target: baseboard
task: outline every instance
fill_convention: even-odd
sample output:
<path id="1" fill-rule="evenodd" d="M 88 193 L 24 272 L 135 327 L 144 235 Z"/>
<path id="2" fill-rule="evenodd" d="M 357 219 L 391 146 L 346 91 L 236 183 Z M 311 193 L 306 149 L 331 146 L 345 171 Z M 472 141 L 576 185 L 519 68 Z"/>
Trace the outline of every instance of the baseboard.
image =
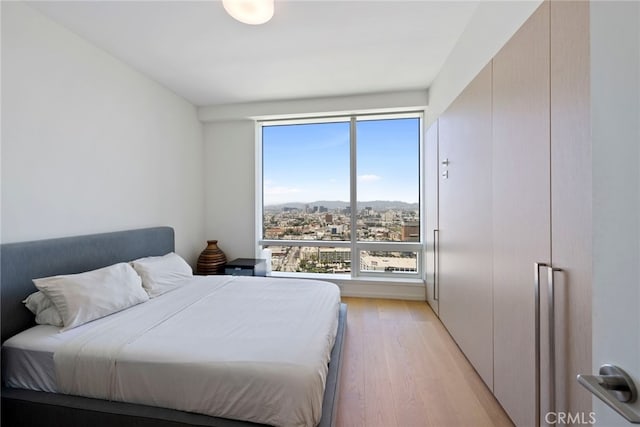
<path id="1" fill-rule="evenodd" d="M 335 283 L 340 287 L 342 296 L 350 297 L 373 298 L 413 300 L 425 301 L 425 289 L 422 285 L 387 282 L 376 283 L 374 282 L 360 282 L 347 281 Z"/>

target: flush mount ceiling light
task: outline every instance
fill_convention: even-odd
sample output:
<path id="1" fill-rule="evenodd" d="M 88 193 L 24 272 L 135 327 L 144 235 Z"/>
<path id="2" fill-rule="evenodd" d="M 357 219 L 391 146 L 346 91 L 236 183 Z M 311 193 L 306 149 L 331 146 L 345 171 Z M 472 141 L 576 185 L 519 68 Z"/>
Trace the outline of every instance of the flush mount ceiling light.
<path id="1" fill-rule="evenodd" d="M 274 0 L 222 0 L 224 9 L 235 19 L 246 24 L 257 25 L 265 23 L 271 19 L 274 13 Z"/>

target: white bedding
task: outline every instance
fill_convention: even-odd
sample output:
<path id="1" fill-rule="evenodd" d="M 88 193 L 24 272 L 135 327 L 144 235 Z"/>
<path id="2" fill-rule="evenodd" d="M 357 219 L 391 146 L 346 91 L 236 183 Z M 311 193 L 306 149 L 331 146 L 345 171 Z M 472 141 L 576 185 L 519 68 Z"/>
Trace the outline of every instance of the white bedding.
<path id="1" fill-rule="evenodd" d="M 3 350 L 6 355 L 17 349 L 32 355 L 22 366 L 24 372 L 11 382 L 12 374 L 4 377 L 8 385 L 21 387 L 30 382 L 43 380 L 45 390 L 170 408 L 279 426 L 313 426 L 319 422 L 330 353 L 334 342 L 338 323 L 339 291 L 335 285 L 325 282 L 239 276 L 196 276 L 183 286 L 154 299 L 121 312 L 62 333 L 50 326 L 35 327 L 7 341 Z M 47 361 L 53 360 L 56 372 L 54 385 L 50 374 L 43 374 Z M 38 369 L 28 368 L 37 360 L 44 362 Z M 26 379 L 24 370 L 31 372 L 31 377 Z M 38 347 L 34 340 L 45 344 Z"/>

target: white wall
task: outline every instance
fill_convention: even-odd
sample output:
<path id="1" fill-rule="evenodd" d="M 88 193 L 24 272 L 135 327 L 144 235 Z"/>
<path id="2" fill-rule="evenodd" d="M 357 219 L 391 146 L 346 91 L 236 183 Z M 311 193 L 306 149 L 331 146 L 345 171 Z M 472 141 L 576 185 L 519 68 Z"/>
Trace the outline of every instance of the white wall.
<path id="1" fill-rule="evenodd" d="M 593 259 L 593 372 L 597 374 L 599 366 L 605 363 L 617 364 L 634 378 L 636 386 L 640 385 L 640 240 L 640 3 L 621 1 L 604 2 L 592 1 L 590 6 L 591 32 L 591 97 L 593 164 Z M 630 424 L 594 397 L 594 408 L 598 425 L 610 427 Z M 634 404 L 636 412 L 640 414 L 640 400 Z"/>
<path id="2" fill-rule="evenodd" d="M 207 239 L 218 239 L 218 245 L 225 253 L 229 260 L 242 257 L 249 258 L 254 257 L 256 244 L 255 227 L 255 123 L 251 120 L 234 120 L 205 124 L 205 144 L 204 157 L 206 166 L 205 175 L 206 182 L 205 227 Z"/>
<path id="3" fill-rule="evenodd" d="M 2 2 L 2 222 L 2 242 L 10 242 L 168 224 L 175 228 L 177 251 L 193 262 L 203 246 L 204 214 L 203 131 L 194 106 L 20 2 Z"/>

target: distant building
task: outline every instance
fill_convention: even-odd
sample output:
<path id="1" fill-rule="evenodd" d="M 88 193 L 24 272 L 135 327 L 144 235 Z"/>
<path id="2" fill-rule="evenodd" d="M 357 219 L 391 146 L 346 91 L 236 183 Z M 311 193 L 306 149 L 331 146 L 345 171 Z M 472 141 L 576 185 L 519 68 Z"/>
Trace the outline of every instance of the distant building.
<path id="1" fill-rule="evenodd" d="M 344 225 L 332 225 L 327 228 L 331 235 L 338 235 L 343 233 L 344 231 Z"/>
<path id="2" fill-rule="evenodd" d="M 328 213 L 325 216 L 325 222 L 328 223 L 332 223 L 333 221 L 333 215 Z"/>
<path id="3" fill-rule="evenodd" d="M 403 241 L 418 242 L 420 239 L 420 231 L 419 222 L 415 221 L 407 221 L 402 224 L 401 231 L 401 240 Z"/>
<path id="4" fill-rule="evenodd" d="M 264 236 L 267 239 L 272 239 L 277 238 L 284 233 L 284 229 L 280 227 L 273 227 L 265 229 Z"/>
<path id="5" fill-rule="evenodd" d="M 318 259 L 320 263 L 326 264 L 341 263 L 350 262 L 351 258 L 351 253 L 350 248 L 332 248 L 318 247 Z"/>
<path id="6" fill-rule="evenodd" d="M 384 221 L 391 222 L 395 220 L 397 216 L 397 213 L 394 211 L 391 210 L 387 211 L 382 214 L 382 218 Z"/>
<path id="7" fill-rule="evenodd" d="M 375 227 L 379 224 L 379 220 L 375 218 L 367 218 L 363 220 L 363 224 L 371 228 L 371 227 Z"/>
<path id="8" fill-rule="evenodd" d="M 375 212 L 372 207 L 365 207 L 365 208 L 361 210 L 361 215 L 366 216 L 372 216 Z"/>
<path id="9" fill-rule="evenodd" d="M 388 238 L 390 234 L 388 229 L 384 227 L 370 227 L 369 230 L 369 234 L 375 236 L 377 240 L 378 239 L 388 239 Z"/>
<path id="10" fill-rule="evenodd" d="M 360 257 L 360 271 L 382 271 L 413 272 L 417 272 L 417 262 L 416 258 L 396 257 L 384 257 L 378 256 L 364 255 Z"/>

